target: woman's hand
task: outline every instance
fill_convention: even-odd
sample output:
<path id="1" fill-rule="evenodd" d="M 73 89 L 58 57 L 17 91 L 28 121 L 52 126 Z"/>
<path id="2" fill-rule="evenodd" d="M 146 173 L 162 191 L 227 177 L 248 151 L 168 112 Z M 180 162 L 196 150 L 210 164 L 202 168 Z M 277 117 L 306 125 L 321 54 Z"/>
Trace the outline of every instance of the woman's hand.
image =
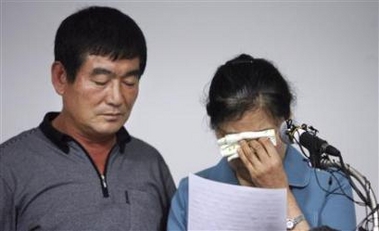
<path id="1" fill-rule="evenodd" d="M 293 218 L 302 214 L 294 196 L 289 188 L 287 176 L 284 170 L 283 161 L 275 147 L 268 138 L 259 138 L 261 139 L 248 141 L 244 140 L 239 143 L 241 147 L 238 151 L 239 156 L 246 169 L 248 170 L 252 182 L 256 187 L 267 188 L 285 188 L 287 191 L 287 217 Z M 308 222 L 306 220 L 299 223 L 294 230 L 309 230 Z"/>
<path id="2" fill-rule="evenodd" d="M 275 147 L 272 143 L 268 138 L 260 138 L 256 140 L 248 140 L 250 141 L 243 140 L 239 142 L 241 148 L 237 151 L 241 160 L 245 167 L 248 171 L 252 182 L 255 186 L 263 188 L 288 188 L 288 183 L 287 176 L 284 170 L 282 158 L 279 155 Z"/>

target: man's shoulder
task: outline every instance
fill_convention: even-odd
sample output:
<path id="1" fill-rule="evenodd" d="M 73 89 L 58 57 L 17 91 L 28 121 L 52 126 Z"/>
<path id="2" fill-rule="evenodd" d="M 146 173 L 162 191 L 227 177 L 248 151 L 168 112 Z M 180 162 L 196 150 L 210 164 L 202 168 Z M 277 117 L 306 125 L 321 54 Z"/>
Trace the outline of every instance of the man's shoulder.
<path id="1" fill-rule="evenodd" d="M 35 142 L 36 138 L 41 136 L 41 131 L 37 128 L 31 128 L 33 129 L 26 130 L 10 138 L 1 144 L 0 145 L 0 155 L 6 155 L 7 153 L 19 150 L 26 149 L 31 145 L 36 143 Z"/>
<path id="2" fill-rule="evenodd" d="M 140 158 L 154 158 L 163 159 L 161 154 L 156 147 L 142 139 L 132 136 L 130 137 L 130 141 L 126 144 L 125 148 L 125 152 L 131 154 L 138 156 Z"/>
<path id="3" fill-rule="evenodd" d="M 126 145 L 132 148 L 136 148 L 146 150 L 144 149 L 149 150 L 153 152 L 158 152 L 158 151 L 153 145 L 142 139 L 134 136 L 131 136 L 130 142 Z"/>
<path id="4" fill-rule="evenodd" d="M 29 130 L 24 131 L 17 135 L 9 139 L 0 145 L 0 164 L 3 171 L 5 167 L 9 168 L 13 168 L 24 169 L 28 163 L 32 163 L 36 160 L 34 158 L 39 155 L 30 155 L 33 153 L 41 153 L 40 150 L 44 148 L 41 144 L 43 138 L 43 134 L 38 128 L 34 128 Z"/>

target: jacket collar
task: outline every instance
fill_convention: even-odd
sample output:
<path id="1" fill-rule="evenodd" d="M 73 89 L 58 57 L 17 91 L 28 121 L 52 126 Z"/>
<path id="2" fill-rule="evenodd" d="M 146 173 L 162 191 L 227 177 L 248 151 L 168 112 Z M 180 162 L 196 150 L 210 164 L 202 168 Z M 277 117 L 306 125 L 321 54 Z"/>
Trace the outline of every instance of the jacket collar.
<path id="1" fill-rule="evenodd" d="M 45 136 L 61 150 L 68 155 L 69 151 L 69 147 L 68 142 L 70 141 L 74 141 L 74 139 L 68 135 L 62 133 L 56 129 L 52 126 L 52 121 L 60 114 L 57 112 L 50 112 L 45 115 L 45 116 L 39 127 Z M 128 143 L 131 139 L 131 137 L 127 131 L 124 127 L 121 127 L 119 131 L 116 134 L 116 142 L 120 149 L 121 154 L 124 150 L 126 143 Z"/>

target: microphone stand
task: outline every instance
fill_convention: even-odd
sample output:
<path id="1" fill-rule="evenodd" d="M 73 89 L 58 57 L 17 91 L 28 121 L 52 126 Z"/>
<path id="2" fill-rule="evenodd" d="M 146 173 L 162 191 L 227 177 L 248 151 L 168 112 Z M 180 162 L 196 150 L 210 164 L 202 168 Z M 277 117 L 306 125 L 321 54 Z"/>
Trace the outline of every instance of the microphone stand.
<path id="1" fill-rule="evenodd" d="M 366 223 L 371 215 L 373 224 L 372 231 L 379 231 L 379 215 L 378 213 L 379 207 L 374 191 L 372 190 L 370 182 L 358 171 L 349 165 L 344 163 L 341 155 L 337 149 L 338 154 L 334 156 L 339 156 L 339 161 L 329 159 L 329 155 L 325 154 L 324 151 L 325 151 L 323 147 L 317 147 L 317 143 L 314 143 L 307 148 L 309 152 L 309 159 L 311 163 L 312 167 L 322 169 L 335 168 L 341 170 L 346 176 L 349 182 L 353 189 L 362 200 L 364 202 L 365 206 L 369 207 L 371 211 L 367 215 L 367 209 L 366 212 L 366 216 L 364 220 L 358 224 L 359 230 L 365 230 L 362 226 L 366 220 Z M 297 143 L 304 155 L 301 143 L 297 140 L 295 138 L 294 134 L 300 129 L 307 131 L 316 136 L 318 130 L 311 126 L 304 124 L 300 126 L 296 126 L 290 118 L 283 125 L 283 129 L 285 130 L 285 134 L 283 140 L 287 141 L 287 143 Z M 365 191 L 365 197 L 362 193 L 357 187 L 353 181 L 351 177 L 358 181 L 361 186 Z M 289 140 L 286 139 L 288 136 Z"/>
<path id="2" fill-rule="evenodd" d="M 365 176 L 355 169 L 348 164 L 343 164 L 342 165 L 340 161 L 332 161 L 328 158 L 326 157 L 321 160 L 319 164 L 320 168 L 324 169 L 334 167 L 340 169 L 341 169 L 347 174 L 350 176 L 354 177 L 365 190 L 366 194 L 366 199 L 363 200 L 365 201 L 367 206 L 371 209 L 371 211 L 366 218 L 370 216 L 372 216 L 373 220 L 373 225 L 372 230 L 375 231 L 379 231 L 379 221 L 378 206 L 376 197 L 370 183 Z M 357 189 L 353 187 L 356 192 L 358 190 Z"/>

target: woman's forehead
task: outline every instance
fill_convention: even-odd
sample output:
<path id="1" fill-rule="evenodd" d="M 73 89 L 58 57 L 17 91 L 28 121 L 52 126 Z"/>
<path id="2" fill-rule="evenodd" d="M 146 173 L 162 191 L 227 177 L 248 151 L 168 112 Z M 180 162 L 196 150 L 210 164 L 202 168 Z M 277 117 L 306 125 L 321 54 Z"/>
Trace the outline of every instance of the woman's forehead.
<path id="1" fill-rule="evenodd" d="M 218 127 L 219 133 L 223 133 L 227 134 L 232 133 L 237 133 L 247 131 L 260 131 L 278 127 L 278 121 L 272 117 L 269 113 L 262 109 L 255 109 L 257 110 L 246 111 L 242 116 L 237 119 L 224 122 Z"/>

